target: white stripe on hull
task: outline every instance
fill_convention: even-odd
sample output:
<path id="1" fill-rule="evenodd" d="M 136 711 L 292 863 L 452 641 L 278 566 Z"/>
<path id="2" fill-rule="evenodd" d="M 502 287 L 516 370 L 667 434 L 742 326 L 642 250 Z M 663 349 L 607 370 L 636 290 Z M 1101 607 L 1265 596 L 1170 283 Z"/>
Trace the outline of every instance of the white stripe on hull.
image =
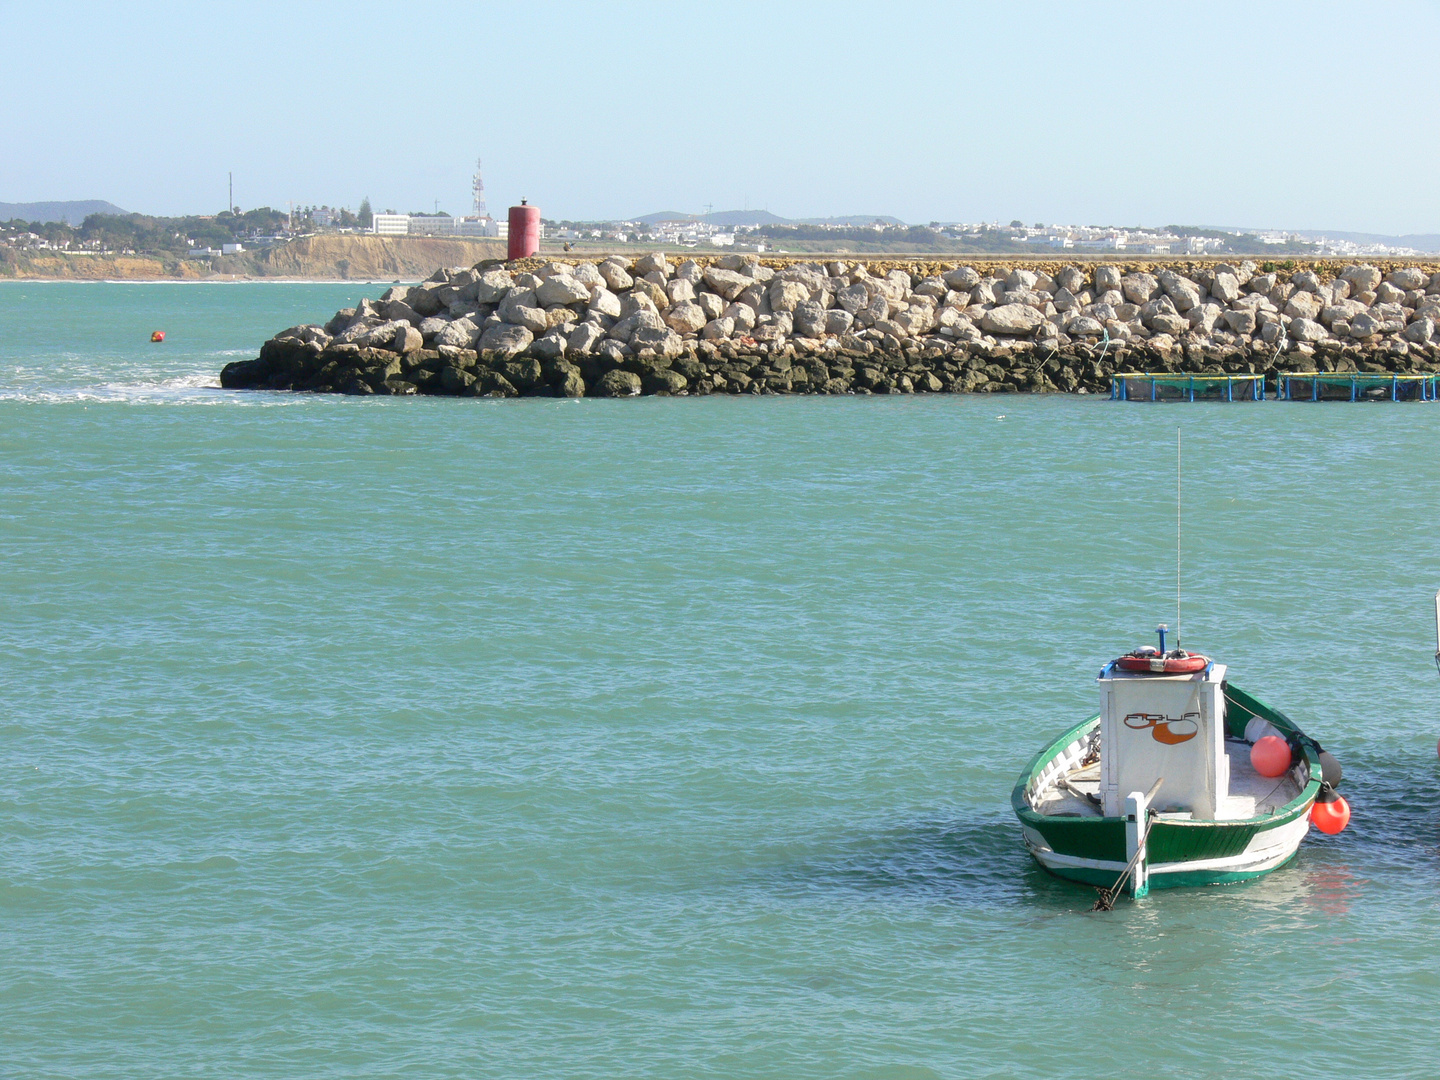
<path id="1" fill-rule="evenodd" d="M 1293 821 L 1282 826 L 1257 833 L 1244 852 L 1230 857 L 1167 863 L 1151 863 L 1149 869 L 1152 878 L 1170 874 L 1198 872 L 1264 872 L 1280 865 L 1293 855 L 1309 829 L 1309 814 L 1302 814 Z M 1061 854 L 1052 850 L 1040 834 L 1027 826 L 1023 829 L 1026 845 L 1041 864 L 1050 869 L 1091 869 L 1112 871 L 1118 876 L 1125 868 L 1125 862 L 1087 858 Z"/>

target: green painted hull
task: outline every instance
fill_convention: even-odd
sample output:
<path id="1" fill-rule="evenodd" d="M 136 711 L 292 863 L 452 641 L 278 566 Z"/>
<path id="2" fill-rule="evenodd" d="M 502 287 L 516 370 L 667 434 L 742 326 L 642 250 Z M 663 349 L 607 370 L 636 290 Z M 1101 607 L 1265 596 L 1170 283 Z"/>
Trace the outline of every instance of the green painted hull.
<path id="1" fill-rule="evenodd" d="M 1235 821 L 1198 821 L 1154 820 L 1147 836 L 1151 889 L 1230 883 L 1256 878 L 1290 861 L 1309 826 L 1308 814 L 1320 788 L 1321 767 L 1316 752 L 1307 744 L 1303 746 L 1311 778 L 1297 797 L 1267 816 Z M 1098 714 L 1067 730 L 1031 760 L 1012 792 L 1012 805 L 1024 830 L 1027 846 L 1046 870 L 1067 879 L 1101 887 L 1111 887 L 1127 861 L 1124 818 L 1045 816 L 1032 809 L 1029 796 L 1046 765 L 1073 743 L 1099 725 Z M 1260 716 L 1285 732 L 1301 733 L 1298 727 L 1283 714 L 1234 686 L 1225 686 L 1227 731 L 1240 738 L 1250 718 Z"/>

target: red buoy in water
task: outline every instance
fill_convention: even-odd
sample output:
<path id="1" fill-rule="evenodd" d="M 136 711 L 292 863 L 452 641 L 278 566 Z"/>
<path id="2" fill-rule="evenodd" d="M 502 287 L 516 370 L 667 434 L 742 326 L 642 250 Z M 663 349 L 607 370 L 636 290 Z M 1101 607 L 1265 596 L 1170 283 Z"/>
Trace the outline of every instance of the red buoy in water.
<path id="1" fill-rule="evenodd" d="M 1340 834 L 1346 827 L 1350 819 L 1350 809 L 1346 800 L 1332 789 L 1322 787 L 1321 792 L 1312 806 L 1310 815 L 1312 823 L 1322 832 L 1331 835 Z"/>
<path id="2" fill-rule="evenodd" d="M 527 258 L 537 253 L 539 245 L 540 213 L 538 207 L 530 206 L 526 200 L 522 199 L 522 205 L 509 207 L 508 230 L 508 260 L 513 260 Z"/>
<path id="3" fill-rule="evenodd" d="M 156 343 L 163 342 L 165 339 L 165 332 L 161 330 L 152 331 L 150 341 Z"/>
<path id="4" fill-rule="evenodd" d="M 1281 776 L 1291 766 L 1292 752 L 1287 740 L 1274 735 L 1268 735 L 1259 739 L 1252 747 L 1250 754 L 1251 764 L 1261 776 L 1272 778 Z"/>

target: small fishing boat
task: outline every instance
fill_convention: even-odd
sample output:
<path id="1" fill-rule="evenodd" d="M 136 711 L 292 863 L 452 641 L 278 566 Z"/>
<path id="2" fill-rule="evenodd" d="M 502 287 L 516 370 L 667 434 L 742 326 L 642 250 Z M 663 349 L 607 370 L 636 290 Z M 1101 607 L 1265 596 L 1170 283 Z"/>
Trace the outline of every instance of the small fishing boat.
<path id="1" fill-rule="evenodd" d="M 1160 648 L 1138 649 L 1106 665 L 1099 675 L 1100 712 L 1064 732 L 1031 760 L 1012 791 L 1012 805 L 1022 825 L 1025 844 L 1042 866 L 1058 876 L 1102 888 L 1100 907 L 1109 907 L 1123 887 L 1139 898 L 1151 889 L 1238 882 L 1263 875 L 1291 860 L 1313 821 L 1324 832 L 1339 832 L 1349 820 L 1349 807 L 1334 790 L 1342 778 L 1338 762 L 1283 713 L 1228 682 L 1226 667 L 1200 654 L 1165 649 L 1166 627 L 1159 627 Z"/>

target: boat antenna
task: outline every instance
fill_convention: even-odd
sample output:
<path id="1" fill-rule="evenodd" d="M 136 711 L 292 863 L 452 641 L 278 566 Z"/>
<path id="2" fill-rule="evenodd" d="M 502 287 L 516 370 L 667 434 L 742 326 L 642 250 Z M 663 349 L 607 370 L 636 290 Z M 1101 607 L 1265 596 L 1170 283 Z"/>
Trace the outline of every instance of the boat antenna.
<path id="1" fill-rule="evenodd" d="M 1175 646 L 1178 651 L 1181 647 L 1181 507 L 1181 429 L 1177 425 L 1177 539 L 1176 543 L 1177 567 L 1176 601 L 1177 605 Z"/>

